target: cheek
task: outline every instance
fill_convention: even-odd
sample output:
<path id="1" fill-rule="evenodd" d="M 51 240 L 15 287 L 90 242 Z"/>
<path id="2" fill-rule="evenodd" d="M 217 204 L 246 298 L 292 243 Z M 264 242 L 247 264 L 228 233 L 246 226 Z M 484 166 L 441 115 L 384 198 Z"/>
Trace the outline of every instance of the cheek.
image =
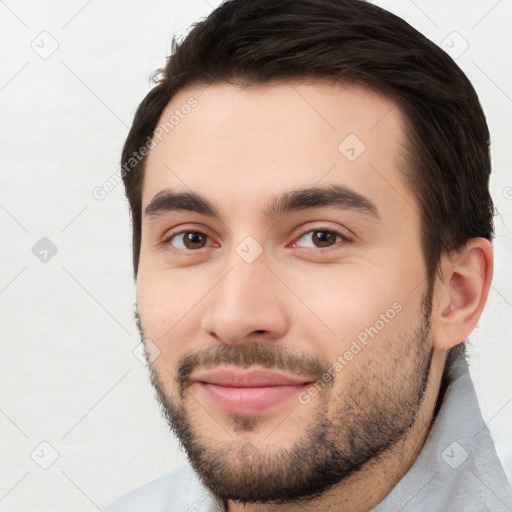
<path id="1" fill-rule="evenodd" d="M 299 301 L 295 301 L 297 310 L 301 314 L 295 316 L 304 329 L 315 325 L 318 350 L 330 352 L 331 359 L 344 352 L 353 340 L 359 336 L 363 339 L 365 331 L 376 325 L 379 330 L 391 330 L 391 326 L 400 315 L 403 308 L 400 291 L 393 280 L 387 277 L 380 269 L 353 264 L 344 266 L 318 268 L 303 273 L 299 272 L 290 277 L 291 287 L 298 298 L 308 307 L 303 309 Z"/>
<path id="2" fill-rule="evenodd" d="M 198 306 L 209 289 L 207 282 L 201 284 L 197 278 L 186 273 L 156 272 L 148 272 L 141 267 L 137 281 L 137 304 L 144 335 L 157 345 L 164 359 L 175 361 L 188 348 L 187 344 L 197 331 L 200 322 Z"/>

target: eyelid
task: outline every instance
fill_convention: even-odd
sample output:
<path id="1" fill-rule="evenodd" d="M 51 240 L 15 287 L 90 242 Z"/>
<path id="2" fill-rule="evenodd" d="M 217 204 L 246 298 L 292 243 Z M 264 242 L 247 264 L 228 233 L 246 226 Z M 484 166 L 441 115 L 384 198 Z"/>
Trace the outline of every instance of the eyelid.
<path id="1" fill-rule="evenodd" d="M 335 247 L 342 243 L 348 243 L 352 242 L 354 237 L 349 230 L 338 227 L 332 227 L 324 225 L 312 226 L 305 227 L 296 235 L 294 235 L 292 243 L 290 245 L 293 247 L 298 247 L 302 249 L 311 250 L 321 250 L 325 251 Z M 310 248 L 306 247 L 296 246 L 297 242 L 305 235 L 311 232 L 315 232 L 316 231 L 325 231 L 333 233 L 341 237 L 342 241 L 340 242 L 336 242 L 333 246 L 329 246 L 324 248 L 319 247 L 315 249 Z"/>
<path id="2" fill-rule="evenodd" d="M 185 227 L 179 226 L 179 227 L 172 229 L 167 230 L 164 234 L 161 239 L 160 245 L 165 246 L 174 250 L 182 252 L 197 252 L 205 248 L 210 247 L 213 245 L 218 245 L 218 243 L 214 241 L 214 238 L 207 232 L 209 231 L 206 227 L 202 226 L 198 227 Z M 170 242 L 173 238 L 188 232 L 199 233 L 207 237 L 211 243 L 205 246 L 198 249 L 182 249 L 174 247 Z"/>
<path id="3" fill-rule="evenodd" d="M 196 249 L 179 248 L 179 250 L 190 251 L 194 251 L 194 252 L 204 248 L 207 247 L 211 246 L 213 241 L 212 240 L 207 234 L 201 232 L 186 230 L 188 231 L 179 232 L 169 237 L 168 242 L 168 243 L 177 238 L 178 237 L 185 235 L 183 234 L 191 233 L 198 234 L 206 237 L 207 238 L 207 242 L 209 241 L 211 243 L 208 243 L 204 246 Z"/>

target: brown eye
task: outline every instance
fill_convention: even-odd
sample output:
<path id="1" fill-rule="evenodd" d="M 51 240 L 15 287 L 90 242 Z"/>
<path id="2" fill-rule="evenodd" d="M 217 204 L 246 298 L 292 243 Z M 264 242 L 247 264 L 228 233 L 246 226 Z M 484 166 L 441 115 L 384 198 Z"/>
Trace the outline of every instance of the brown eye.
<path id="1" fill-rule="evenodd" d="M 327 231 L 314 231 L 312 237 L 312 241 L 316 246 L 321 247 L 326 247 L 332 245 L 336 242 L 337 236 L 335 233 Z"/>
<path id="2" fill-rule="evenodd" d="M 340 234 L 333 231 L 325 230 L 313 230 L 308 232 L 301 236 L 296 245 L 304 247 L 313 248 L 320 248 L 329 247 L 343 240 Z"/>
<path id="3" fill-rule="evenodd" d="M 193 250 L 202 248 L 206 246 L 208 241 L 208 236 L 203 233 L 199 232 L 189 231 L 184 231 L 186 232 L 179 233 L 173 236 L 169 241 L 173 246 L 179 249 L 188 250 Z"/>

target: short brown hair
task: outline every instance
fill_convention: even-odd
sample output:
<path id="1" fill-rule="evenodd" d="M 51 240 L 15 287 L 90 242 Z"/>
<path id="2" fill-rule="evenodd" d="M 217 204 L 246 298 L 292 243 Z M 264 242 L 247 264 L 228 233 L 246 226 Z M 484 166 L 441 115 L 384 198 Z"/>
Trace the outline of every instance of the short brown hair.
<path id="1" fill-rule="evenodd" d="M 261 84 L 294 79 L 312 78 L 327 79 L 369 87 L 392 98 L 401 108 L 407 125 L 407 181 L 418 202 L 422 221 L 422 244 L 431 292 L 442 253 L 460 249 L 473 237 L 483 237 L 490 240 L 493 234 L 493 204 L 488 188 L 490 172 L 489 131 L 476 92 L 463 72 L 447 54 L 399 17 L 363 0 L 229 0 L 213 11 L 207 18 L 196 24 L 182 41 L 173 40 L 172 52 L 164 68 L 157 74 L 156 84 L 139 106 L 123 150 L 122 166 L 152 137 L 164 108 L 178 91 L 186 86 L 222 83 Z M 133 229 L 133 260 L 135 276 L 138 268 L 141 237 L 141 198 L 146 158 L 140 158 L 130 171 L 122 173 L 132 215 Z"/>

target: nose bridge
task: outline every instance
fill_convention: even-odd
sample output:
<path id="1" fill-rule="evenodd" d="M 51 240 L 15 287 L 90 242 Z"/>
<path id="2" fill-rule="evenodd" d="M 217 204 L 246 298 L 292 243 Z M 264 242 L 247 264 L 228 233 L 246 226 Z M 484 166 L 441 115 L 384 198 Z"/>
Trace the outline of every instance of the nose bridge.
<path id="1" fill-rule="evenodd" d="M 209 304 L 208 311 L 205 317 L 203 328 L 213 335 L 227 343 L 235 344 L 243 342 L 248 335 L 256 332 L 261 333 L 266 332 L 268 337 L 280 337 L 288 326 L 288 317 L 276 280 L 267 267 L 267 259 L 265 254 L 260 254 L 255 258 L 246 258 L 247 253 L 251 251 L 251 247 L 247 247 L 242 243 L 226 262 L 226 270 L 223 277 L 214 289 Z M 244 252 L 239 249 L 249 249 Z"/>
<path id="2" fill-rule="evenodd" d="M 254 261 L 250 262 L 245 261 L 237 252 L 229 260 L 229 270 L 219 287 L 216 299 L 216 305 L 218 310 L 226 313 L 230 312 L 235 317 L 242 318 L 242 313 L 246 310 L 256 312 L 255 307 L 263 305 L 264 299 L 269 297 L 272 285 L 269 281 L 269 273 L 266 258 L 263 254 Z"/>

